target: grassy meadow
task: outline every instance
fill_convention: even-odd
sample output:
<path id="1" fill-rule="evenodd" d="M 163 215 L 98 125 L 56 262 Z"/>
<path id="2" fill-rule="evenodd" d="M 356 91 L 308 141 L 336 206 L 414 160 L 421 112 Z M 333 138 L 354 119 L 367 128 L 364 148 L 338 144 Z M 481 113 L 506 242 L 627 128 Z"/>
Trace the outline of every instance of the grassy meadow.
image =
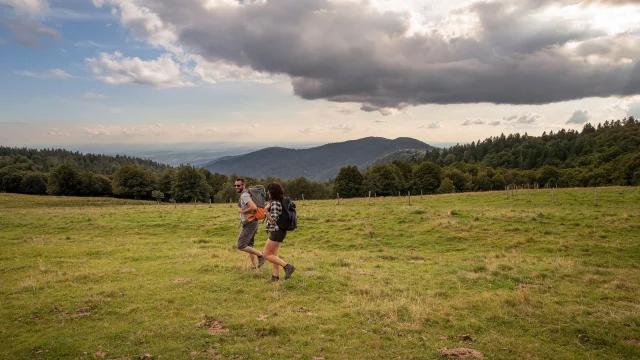
<path id="1" fill-rule="evenodd" d="M 236 207 L 225 204 L 174 205 L 103 198 L 44 197 L 0 193 L 0 359 L 373 359 L 442 359 L 438 349 L 463 347 L 478 350 L 488 359 L 640 359 L 640 188 L 598 188 L 598 206 L 593 206 L 593 189 L 558 189 L 553 204 L 551 190 L 532 191 L 530 203 L 525 190 L 507 200 L 504 192 L 495 192 L 413 197 L 410 207 L 406 197 L 363 199 L 297 202 L 300 228 L 288 235 L 279 254 L 298 268 L 290 280 L 268 285 L 270 262 L 261 270 L 252 270 L 247 255 L 234 249 L 238 232 Z M 261 224 L 256 246 L 261 249 L 267 237 Z"/>

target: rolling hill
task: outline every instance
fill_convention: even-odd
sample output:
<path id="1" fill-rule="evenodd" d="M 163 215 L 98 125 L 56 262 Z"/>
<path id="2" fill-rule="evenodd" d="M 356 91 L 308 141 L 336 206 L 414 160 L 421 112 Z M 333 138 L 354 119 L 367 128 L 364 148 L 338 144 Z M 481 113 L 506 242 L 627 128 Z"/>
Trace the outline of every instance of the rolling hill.
<path id="1" fill-rule="evenodd" d="M 319 181 L 327 180 L 336 176 L 342 166 L 355 165 L 364 170 L 375 163 L 378 158 L 390 153 L 405 149 L 415 149 L 428 150 L 434 147 L 415 139 L 403 137 L 391 140 L 379 137 L 368 137 L 360 139 L 337 143 L 332 143 L 307 149 L 293 149 L 278 147 L 272 147 L 237 156 L 233 156 L 217 159 L 202 166 L 210 171 L 228 175 L 236 173 L 258 178 L 277 177 L 284 180 L 302 176 L 310 180 Z"/>

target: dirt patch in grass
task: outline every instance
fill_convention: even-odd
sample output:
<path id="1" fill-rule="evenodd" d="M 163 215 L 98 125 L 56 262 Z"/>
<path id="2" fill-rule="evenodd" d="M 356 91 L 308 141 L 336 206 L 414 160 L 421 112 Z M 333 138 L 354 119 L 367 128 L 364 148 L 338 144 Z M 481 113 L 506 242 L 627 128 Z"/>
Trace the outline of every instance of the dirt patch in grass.
<path id="1" fill-rule="evenodd" d="M 640 346 L 640 340 L 631 339 L 626 341 L 627 343 L 635 345 Z"/>
<path id="2" fill-rule="evenodd" d="M 207 328 L 210 335 L 217 335 L 229 332 L 229 329 L 225 327 L 221 321 L 216 320 L 213 316 L 205 315 L 205 319 L 197 324 L 197 327 L 202 328 Z"/>
<path id="3" fill-rule="evenodd" d="M 183 283 L 187 283 L 192 281 L 192 278 L 178 278 L 172 281 L 174 284 Z"/>
<path id="4" fill-rule="evenodd" d="M 76 310 L 74 313 L 70 314 L 66 312 L 62 312 L 59 317 L 64 320 L 65 319 L 72 319 L 91 316 L 90 315 L 90 309 L 88 308 L 83 308 Z"/>
<path id="5" fill-rule="evenodd" d="M 457 337 L 459 341 L 469 343 L 473 343 L 474 341 L 474 340 L 470 334 L 464 334 L 462 335 L 458 335 Z"/>
<path id="6" fill-rule="evenodd" d="M 440 355 L 452 359 L 484 359 L 484 356 L 478 351 L 473 349 L 463 348 L 456 348 L 450 349 L 444 348 L 439 350 Z"/>

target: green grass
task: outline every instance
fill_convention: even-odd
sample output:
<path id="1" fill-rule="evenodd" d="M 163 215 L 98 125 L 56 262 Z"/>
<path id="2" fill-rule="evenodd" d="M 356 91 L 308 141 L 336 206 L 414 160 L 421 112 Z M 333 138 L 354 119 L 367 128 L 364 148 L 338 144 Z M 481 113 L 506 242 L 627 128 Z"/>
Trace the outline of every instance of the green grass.
<path id="1" fill-rule="evenodd" d="M 285 239 L 279 255 L 299 268 L 290 280 L 268 285 L 269 264 L 261 271 L 252 271 L 247 256 L 235 250 L 237 214 L 229 205 L 167 205 L 111 199 L 40 197 L 0 193 L 0 359 L 50 359 L 137 358 L 145 354 L 166 359 L 200 359 L 211 358 L 288 359 L 320 357 L 327 359 L 440 359 L 438 349 L 457 347 L 475 348 L 490 359 L 640 359 L 640 292 L 640 188 L 598 188 L 598 206 L 593 206 L 593 189 L 559 189 L 552 205 L 550 190 L 533 191 L 530 204 L 524 191 L 508 200 L 503 192 L 413 197 L 411 207 L 405 198 L 364 199 L 298 202 L 300 227 Z M 228 329 L 214 335 L 197 325 L 206 320 Z M 261 224 L 257 246 L 261 249 L 267 237 Z M 466 344 L 456 337 L 469 333 L 474 341 Z"/>

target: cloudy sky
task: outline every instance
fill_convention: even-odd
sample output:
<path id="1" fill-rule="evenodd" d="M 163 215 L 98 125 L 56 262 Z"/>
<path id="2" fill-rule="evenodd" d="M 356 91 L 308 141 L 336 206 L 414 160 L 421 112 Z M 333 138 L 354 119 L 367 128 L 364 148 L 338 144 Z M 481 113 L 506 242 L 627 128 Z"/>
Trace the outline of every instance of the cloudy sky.
<path id="1" fill-rule="evenodd" d="M 0 145 L 41 146 L 73 144 L 165 144 L 191 142 L 286 143 L 332 142 L 371 136 L 395 137 L 409 136 L 434 144 L 472 141 L 504 133 L 526 132 L 535 135 L 562 128 L 581 129 L 585 122 L 597 123 L 640 113 L 640 0 L 520 0 L 516 1 L 418 0 L 61 0 L 0 0 Z"/>

